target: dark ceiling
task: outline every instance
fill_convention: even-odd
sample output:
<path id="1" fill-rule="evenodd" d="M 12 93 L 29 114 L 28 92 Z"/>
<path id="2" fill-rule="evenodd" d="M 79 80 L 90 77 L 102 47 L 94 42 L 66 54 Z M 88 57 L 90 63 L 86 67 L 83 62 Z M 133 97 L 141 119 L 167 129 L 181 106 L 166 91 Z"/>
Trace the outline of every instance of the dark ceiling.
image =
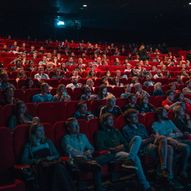
<path id="1" fill-rule="evenodd" d="M 97 30 L 102 29 L 106 31 L 120 31 L 138 34 L 148 34 L 148 38 L 153 31 L 156 35 L 164 33 L 169 35 L 172 31 L 175 35 L 177 39 L 180 34 L 185 38 L 191 38 L 191 5 L 189 5 L 189 0 L 7 0 L 2 2 L 1 1 L 0 12 L 0 22 L 8 29 L 12 28 L 12 30 L 23 32 L 37 28 L 42 32 L 41 25 L 44 30 L 47 27 L 54 27 L 54 20 L 59 16 L 66 21 L 77 21 L 81 22 L 81 31 L 85 28 L 89 28 Z M 87 7 L 82 7 L 85 3 Z"/>

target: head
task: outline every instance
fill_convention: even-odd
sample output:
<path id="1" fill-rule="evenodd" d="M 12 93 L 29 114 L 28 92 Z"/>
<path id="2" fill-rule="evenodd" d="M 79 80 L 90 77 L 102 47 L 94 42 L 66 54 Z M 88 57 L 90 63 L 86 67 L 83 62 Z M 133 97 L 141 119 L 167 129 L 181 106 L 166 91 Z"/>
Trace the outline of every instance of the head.
<path id="1" fill-rule="evenodd" d="M 77 84 L 78 82 L 78 77 L 73 76 L 71 80 L 73 84 Z"/>
<path id="2" fill-rule="evenodd" d="M 131 124 L 137 124 L 139 122 L 138 119 L 138 111 L 134 109 L 129 109 L 125 112 L 124 116 L 127 122 Z"/>
<path id="3" fill-rule="evenodd" d="M 14 91 L 15 91 L 14 87 L 10 86 L 8 87 L 4 90 L 4 95 L 6 98 L 10 97 L 8 98 L 13 97 L 14 97 Z"/>
<path id="4" fill-rule="evenodd" d="M 130 84 L 126 84 L 124 87 L 125 92 L 131 92 L 131 88 Z"/>
<path id="5" fill-rule="evenodd" d="M 80 130 L 80 129 L 77 119 L 72 117 L 73 118 L 68 118 L 65 124 L 67 130 L 69 134 L 79 134 Z"/>
<path id="6" fill-rule="evenodd" d="M 88 110 L 87 105 L 87 103 L 82 101 L 83 102 L 79 102 L 77 106 L 77 110 L 82 114 L 86 114 Z"/>
<path id="7" fill-rule="evenodd" d="M 140 83 L 137 83 L 134 85 L 136 93 L 137 91 L 141 91 L 142 89 L 142 85 Z"/>
<path id="8" fill-rule="evenodd" d="M 100 123 L 103 129 L 104 128 L 113 128 L 114 122 L 112 114 L 108 113 L 103 114 L 100 118 Z"/>
<path id="9" fill-rule="evenodd" d="M 67 92 L 66 88 L 64 84 L 59 84 L 57 90 L 57 94 L 62 95 L 65 93 L 67 93 Z"/>
<path id="10" fill-rule="evenodd" d="M 158 108 L 157 108 L 155 113 L 158 120 L 164 120 L 168 119 L 168 113 L 165 108 L 161 107 L 160 107 Z"/>
<path id="11" fill-rule="evenodd" d="M 38 69 L 39 74 L 43 74 L 44 72 L 44 67 L 43 66 L 39 66 Z"/>
<path id="12" fill-rule="evenodd" d="M 87 78 L 86 85 L 89 86 L 91 89 L 94 85 L 94 81 L 93 80 L 89 78 L 88 80 Z"/>
<path id="13" fill-rule="evenodd" d="M 174 91 L 170 90 L 169 91 L 168 90 L 166 94 L 168 101 L 169 99 L 172 103 L 174 100 Z"/>
<path id="14" fill-rule="evenodd" d="M 113 96 L 107 99 L 107 104 L 108 106 L 113 108 L 116 104 L 116 98 Z"/>
<path id="15" fill-rule="evenodd" d="M 91 94 L 91 88 L 89 86 L 85 85 L 83 88 L 83 93 L 87 95 L 88 96 L 92 95 Z"/>
<path id="16" fill-rule="evenodd" d="M 183 93 L 181 92 L 177 93 L 176 93 L 175 97 L 175 101 L 184 101 L 184 97 L 185 98 Z"/>
<path id="17" fill-rule="evenodd" d="M 41 86 L 41 92 L 44 93 L 49 93 L 49 87 L 48 83 L 42 83 Z"/>
<path id="18" fill-rule="evenodd" d="M 162 83 L 160 82 L 158 82 L 154 84 L 154 90 L 161 90 L 162 88 Z"/>
<path id="19" fill-rule="evenodd" d="M 129 103 L 134 104 L 138 103 L 137 102 L 137 97 L 133 94 L 131 94 L 128 99 L 129 101 Z"/>
<path id="20" fill-rule="evenodd" d="M 18 101 L 17 102 L 15 106 L 15 111 L 16 115 L 23 114 L 25 114 L 27 110 L 27 108 L 24 102 L 20 100 Z"/>
<path id="21" fill-rule="evenodd" d="M 25 84 L 26 88 L 32 88 L 34 86 L 34 82 L 31 78 L 27 78 L 25 81 Z"/>
<path id="22" fill-rule="evenodd" d="M 39 142 L 44 143 L 46 140 L 44 129 L 43 125 L 39 123 L 35 124 L 37 123 L 35 123 L 31 125 L 30 129 L 29 138 L 30 144 L 35 145 L 36 145 L 37 141 L 41 141 Z"/>
<path id="23" fill-rule="evenodd" d="M 107 96 L 108 90 L 107 92 L 107 87 L 105 85 L 101 85 L 99 88 L 99 96 L 103 98 Z"/>

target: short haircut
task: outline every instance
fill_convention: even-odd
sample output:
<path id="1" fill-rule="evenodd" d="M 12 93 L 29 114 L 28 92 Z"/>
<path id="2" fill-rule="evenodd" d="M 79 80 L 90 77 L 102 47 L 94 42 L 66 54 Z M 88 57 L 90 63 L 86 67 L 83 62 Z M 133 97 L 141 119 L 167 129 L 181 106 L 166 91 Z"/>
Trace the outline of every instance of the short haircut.
<path id="1" fill-rule="evenodd" d="M 172 93 L 174 93 L 174 91 L 173 90 L 169 90 L 166 92 L 166 96 L 168 96 Z"/>
<path id="2" fill-rule="evenodd" d="M 138 111 L 135 109 L 129 109 L 125 111 L 124 116 L 125 118 L 129 118 L 130 116 L 130 115 L 134 114 L 138 114 Z"/>

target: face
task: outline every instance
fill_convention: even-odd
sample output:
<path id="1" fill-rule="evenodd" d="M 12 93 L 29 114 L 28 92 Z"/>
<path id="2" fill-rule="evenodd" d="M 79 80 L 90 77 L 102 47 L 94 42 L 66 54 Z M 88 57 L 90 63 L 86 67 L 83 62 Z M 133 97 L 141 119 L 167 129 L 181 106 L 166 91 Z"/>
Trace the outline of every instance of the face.
<path id="1" fill-rule="evenodd" d="M 62 95 L 65 91 L 66 90 L 64 86 L 61 86 L 59 90 L 59 91 Z"/>
<path id="2" fill-rule="evenodd" d="M 102 93 L 103 95 L 107 95 L 107 88 L 104 88 L 102 91 Z"/>
<path id="3" fill-rule="evenodd" d="M 129 119 L 130 123 L 137 124 L 138 122 L 138 114 L 136 113 L 132 113 L 131 115 L 130 113 Z"/>
<path id="4" fill-rule="evenodd" d="M 114 121 L 113 122 L 113 117 L 112 116 L 108 116 L 106 120 L 104 122 L 105 125 L 110 128 L 113 127 Z"/>
<path id="5" fill-rule="evenodd" d="M 14 95 L 14 89 L 11 87 L 7 89 L 5 93 L 5 95 L 9 97 L 13 97 Z"/>
<path id="6" fill-rule="evenodd" d="M 26 111 L 26 106 L 23 102 L 21 105 L 20 103 L 19 110 L 20 113 L 25 113 Z"/>
<path id="7" fill-rule="evenodd" d="M 113 96 L 113 98 L 110 98 L 108 101 L 108 105 L 112 107 L 115 106 L 116 102 L 116 100 Z"/>
<path id="8" fill-rule="evenodd" d="M 136 96 L 132 96 L 130 100 L 130 103 L 135 104 L 136 104 L 137 100 Z"/>
<path id="9" fill-rule="evenodd" d="M 87 111 L 87 104 L 82 104 L 80 110 L 81 113 L 86 113 Z"/>
<path id="10" fill-rule="evenodd" d="M 70 134 L 78 134 L 80 129 L 79 126 L 78 122 L 79 121 L 75 120 L 71 122 L 68 127 L 68 130 Z"/>
<path id="11" fill-rule="evenodd" d="M 41 139 L 44 138 L 45 134 L 43 126 L 39 126 L 36 130 L 35 135 L 37 139 Z"/>
<path id="12" fill-rule="evenodd" d="M 174 99 L 174 93 L 172 92 L 168 95 L 168 99 L 171 101 L 175 100 Z"/>
<path id="13" fill-rule="evenodd" d="M 49 85 L 48 84 L 44 84 L 42 87 L 42 91 L 46 93 L 50 92 L 49 91 Z"/>

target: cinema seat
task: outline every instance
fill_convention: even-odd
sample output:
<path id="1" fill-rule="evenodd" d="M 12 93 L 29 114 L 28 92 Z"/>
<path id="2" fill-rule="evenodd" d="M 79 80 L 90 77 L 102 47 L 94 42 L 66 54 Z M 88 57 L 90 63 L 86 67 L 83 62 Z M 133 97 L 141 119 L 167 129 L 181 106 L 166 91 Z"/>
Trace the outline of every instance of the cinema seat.
<path id="1" fill-rule="evenodd" d="M 15 179 L 14 174 L 14 169 L 15 159 L 13 149 L 13 134 L 11 130 L 5 127 L 3 128 L 4 127 L 0 128 L 0 170 L 0 191 L 25 191 L 25 186 L 23 182 Z"/>

